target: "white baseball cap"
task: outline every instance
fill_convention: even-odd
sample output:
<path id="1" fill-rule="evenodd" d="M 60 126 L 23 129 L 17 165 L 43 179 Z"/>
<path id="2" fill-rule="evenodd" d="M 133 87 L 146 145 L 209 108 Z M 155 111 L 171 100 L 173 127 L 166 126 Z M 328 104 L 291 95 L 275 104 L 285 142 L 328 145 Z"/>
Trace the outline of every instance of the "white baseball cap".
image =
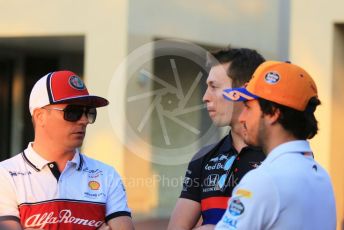
<path id="1" fill-rule="evenodd" d="M 37 108 L 41 108 L 47 105 L 52 104 L 59 104 L 63 103 L 83 105 L 95 107 L 100 107 L 108 105 L 109 103 L 107 99 L 89 94 L 87 89 L 81 78 L 74 73 L 70 71 L 55 71 L 57 72 L 52 72 L 44 76 L 36 82 L 34 86 L 31 91 L 29 102 L 30 115 L 32 115 L 34 110 Z"/>

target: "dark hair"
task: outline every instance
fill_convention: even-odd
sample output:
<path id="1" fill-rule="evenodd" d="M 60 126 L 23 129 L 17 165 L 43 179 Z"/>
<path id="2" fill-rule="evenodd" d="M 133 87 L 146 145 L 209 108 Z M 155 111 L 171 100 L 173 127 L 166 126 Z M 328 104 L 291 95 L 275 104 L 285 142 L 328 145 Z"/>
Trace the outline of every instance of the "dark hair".
<path id="1" fill-rule="evenodd" d="M 255 50 L 246 48 L 225 48 L 227 49 L 222 49 L 211 53 L 208 57 L 208 66 L 210 67 L 214 66 L 218 64 L 224 64 L 230 62 L 231 64 L 227 71 L 227 75 L 232 79 L 232 87 L 239 87 L 243 85 L 250 80 L 254 72 L 259 65 L 265 61 L 264 57 Z"/>
<path id="2" fill-rule="evenodd" d="M 299 111 L 279 104 L 271 101 L 260 98 L 257 98 L 262 111 L 264 114 L 268 114 L 273 115 L 277 108 L 280 112 L 280 116 L 277 121 L 283 126 L 283 128 L 293 134 L 297 139 L 304 140 L 313 138 L 317 134 L 318 130 L 318 122 L 314 116 L 314 112 L 317 106 L 321 104 L 320 100 L 316 97 L 312 97 L 309 101 L 305 111 Z"/>

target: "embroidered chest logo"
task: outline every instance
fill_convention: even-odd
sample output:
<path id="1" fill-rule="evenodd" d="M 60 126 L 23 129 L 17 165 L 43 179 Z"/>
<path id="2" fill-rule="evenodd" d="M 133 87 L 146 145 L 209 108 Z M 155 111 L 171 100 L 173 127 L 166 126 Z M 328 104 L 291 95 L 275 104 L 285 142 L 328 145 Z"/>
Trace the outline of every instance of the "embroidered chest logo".
<path id="1" fill-rule="evenodd" d="M 215 186 L 218 181 L 219 177 L 219 175 L 217 174 L 210 174 L 204 181 L 204 185 L 208 187 Z"/>
<path id="2" fill-rule="evenodd" d="M 89 181 L 88 185 L 91 190 L 99 190 L 100 188 L 100 183 L 96 181 Z"/>
<path id="3" fill-rule="evenodd" d="M 222 169 L 224 166 L 224 160 L 225 162 L 228 158 L 229 157 L 223 154 L 222 154 L 218 156 L 210 159 L 208 163 L 206 164 L 204 168 L 206 171 Z"/>
<path id="4" fill-rule="evenodd" d="M 25 172 L 15 171 L 9 171 L 9 172 L 12 177 L 19 176 L 31 175 L 31 172 L 29 171 Z"/>
<path id="5" fill-rule="evenodd" d="M 88 172 L 88 177 L 91 178 L 96 178 L 102 176 L 103 176 L 103 171 L 99 169 L 90 169 L 86 167 L 87 168 L 83 169 L 84 172 Z"/>

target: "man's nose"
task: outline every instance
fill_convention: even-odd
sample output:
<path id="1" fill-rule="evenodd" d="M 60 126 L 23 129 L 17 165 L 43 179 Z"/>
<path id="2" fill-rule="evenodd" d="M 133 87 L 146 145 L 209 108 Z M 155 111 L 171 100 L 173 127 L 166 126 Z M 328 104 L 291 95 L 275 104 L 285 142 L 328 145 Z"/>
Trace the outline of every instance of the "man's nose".
<path id="1" fill-rule="evenodd" d="M 209 92 L 208 87 L 206 91 L 204 94 L 202 99 L 204 103 L 205 103 L 209 102 L 210 96 L 208 90 Z"/>
<path id="2" fill-rule="evenodd" d="M 87 116 L 85 112 L 84 112 L 79 120 L 79 122 L 80 122 L 87 125 L 88 123 L 89 125 L 89 121 Z"/>
<path id="3" fill-rule="evenodd" d="M 246 118 L 246 108 L 244 107 L 239 116 L 238 119 L 240 123 L 244 123 L 246 119 L 245 116 Z"/>

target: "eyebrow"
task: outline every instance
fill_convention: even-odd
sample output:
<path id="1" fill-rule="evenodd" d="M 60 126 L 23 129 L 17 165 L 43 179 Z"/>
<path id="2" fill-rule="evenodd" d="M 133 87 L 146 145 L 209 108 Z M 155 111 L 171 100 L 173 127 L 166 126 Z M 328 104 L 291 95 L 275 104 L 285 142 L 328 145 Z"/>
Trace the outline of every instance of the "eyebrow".
<path id="1" fill-rule="evenodd" d="M 205 82 L 210 85 L 214 85 L 216 82 L 212 80 Z"/>

